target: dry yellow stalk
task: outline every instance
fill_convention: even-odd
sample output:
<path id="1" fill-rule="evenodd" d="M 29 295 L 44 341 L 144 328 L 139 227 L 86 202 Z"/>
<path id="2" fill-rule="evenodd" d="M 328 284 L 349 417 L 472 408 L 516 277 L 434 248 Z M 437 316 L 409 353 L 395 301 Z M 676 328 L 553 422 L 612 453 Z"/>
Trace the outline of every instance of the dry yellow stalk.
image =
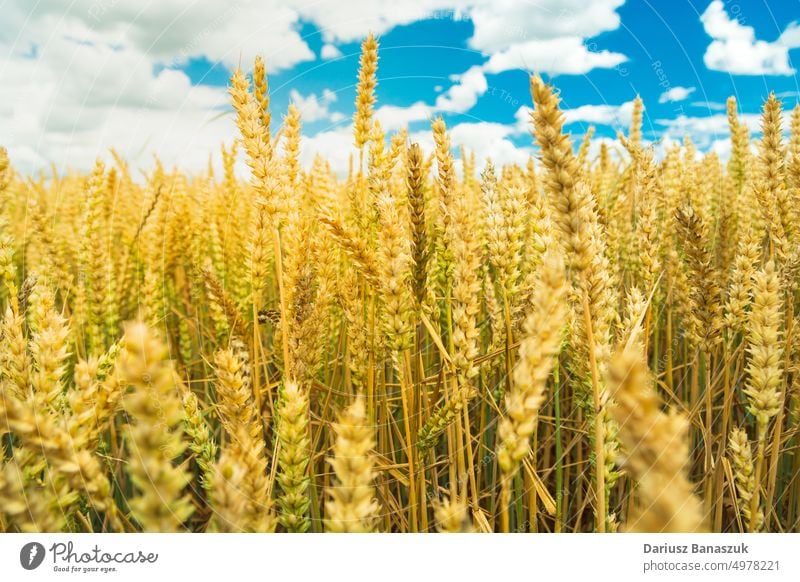
<path id="1" fill-rule="evenodd" d="M 752 228 L 747 228 L 741 235 L 738 251 L 734 260 L 726 304 L 725 322 L 728 327 L 736 332 L 744 332 L 747 315 L 747 310 L 751 301 L 752 280 L 756 267 L 761 255 L 761 242 L 755 234 Z"/>
<path id="2" fill-rule="evenodd" d="M 232 462 L 246 470 L 243 479 L 247 501 L 246 521 L 235 525 L 245 531 L 271 531 L 275 526 L 271 511 L 271 502 L 268 495 L 267 457 L 260 416 L 254 405 L 250 376 L 249 363 L 243 359 L 247 352 L 242 349 L 228 349 L 217 352 L 215 359 L 217 402 L 220 419 L 231 439 L 227 449 Z"/>
<path id="3" fill-rule="evenodd" d="M 114 268 L 109 255 L 106 218 L 104 214 L 104 205 L 108 197 L 104 163 L 98 159 L 87 185 L 86 203 L 81 234 L 81 245 L 79 267 L 83 275 L 80 279 L 80 301 L 78 314 L 86 344 L 87 353 L 97 355 L 105 349 L 105 300 L 110 294 L 110 283 L 114 277 L 110 270 Z"/>
<path id="4" fill-rule="evenodd" d="M 331 235 L 351 261 L 361 270 L 361 274 L 370 282 L 376 282 L 379 278 L 378 273 L 377 262 L 373 251 L 361 237 L 357 233 L 351 232 L 337 219 L 328 215 L 321 215 L 320 220 L 328 229 Z"/>
<path id="5" fill-rule="evenodd" d="M 750 156 L 749 147 L 749 133 L 747 127 L 739 121 L 737 113 L 737 103 L 735 97 L 732 96 L 727 99 L 727 113 L 731 136 L 731 157 L 728 164 L 728 170 L 729 174 L 733 179 L 739 192 L 741 192 L 750 174 L 749 160 Z"/>

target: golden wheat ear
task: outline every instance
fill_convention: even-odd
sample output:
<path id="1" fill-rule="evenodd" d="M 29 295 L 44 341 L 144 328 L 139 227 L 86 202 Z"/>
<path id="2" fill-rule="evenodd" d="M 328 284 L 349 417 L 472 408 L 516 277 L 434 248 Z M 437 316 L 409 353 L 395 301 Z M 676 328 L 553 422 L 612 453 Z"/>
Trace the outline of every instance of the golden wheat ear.
<path id="1" fill-rule="evenodd" d="M 441 533 L 474 533 L 476 529 L 467 504 L 463 500 L 445 498 L 441 501 L 434 503 L 434 514 L 437 531 Z"/>
<path id="2" fill-rule="evenodd" d="M 276 421 L 276 430 L 280 445 L 278 461 L 279 467 L 277 479 L 282 491 L 278 501 L 280 509 L 279 522 L 289 533 L 302 533 L 308 531 L 311 525 L 308 513 L 311 500 L 308 493 L 310 479 L 308 473 L 311 457 L 309 431 L 309 402 L 307 394 L 297 382 L 289 381 L 282 386 L 280 394 L 281 403 Z"/>
<path id="3" fill-rule="evenodd" d="M 129 419 L 123 434 L 130 457 L 128 471 L 135 493 L 128 501 L 132 516 L 147 532 L 171 532 L 184 530 L 184 524 L 195 511 L 190 498 L 184 491 L 191 478 L 184 463 L 179 460 L 187 446 L 183 440 L 182 424 L 185 414 L 179 397 L 178 378 L 171 361 L 167 359 L 168 350 L 165 344 L 142 322 L 126 323 L 123 346 L 116 368 L 120 382 L 132 388 L 123 397 L 123 407 Z"/>
<path id="4" fill-rule="evenodd" d="M 353 404 L 343 411 L 334 427 L 336 438 L 333 448 L 333 457 L 327 460 L 335 472 L 335 482 L 327 491 L 325 529 L 330 532 L 349 533 L 359 533 L 372 532 L 376 529 L 379 507 L 375 498 L 373 483 L 375 460 L 371 452 L 374 446 L 373 428 L 369 426 L 363 398 L 359 396 Z"/>
<path id="5" fill-rule="evenodd" d="M 636 493 L 638 500 L 624 527 L 625 531 L 645 533 L 679 533 L 708 531 L 701 502 L 694 494 L 692 485 L 687 476 L 689 461 L 688 423 L 685 417 L 673 411 L 662 412 L 660 398 L 654 388 L 650 374 L 640 352 L 632 347 L 615 354 L 609 367 L 608 386 L 615 401 L 609 411 L 619 426 L 619 436 L 625 455 L 624 468 L 637 484 Z"/>

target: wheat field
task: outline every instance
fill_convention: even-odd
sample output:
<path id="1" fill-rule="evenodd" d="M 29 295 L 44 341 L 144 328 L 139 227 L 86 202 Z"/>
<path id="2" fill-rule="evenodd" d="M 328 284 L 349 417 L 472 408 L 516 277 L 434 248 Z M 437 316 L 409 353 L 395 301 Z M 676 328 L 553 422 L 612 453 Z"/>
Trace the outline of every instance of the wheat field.
<path id="1" fill-rule="evenodd" d="M 0 149 L 0 530 L 11 532 L 748 532 L 800 531 L 800 342 L 795 338 L 800 260 L 800 106 L 791 113 L 790 137 L 783 136 L 781 103 L 772 94 L 764 104 L 760 140 L 753 140 L 729 98 L 730 161 L 699 152 L 688 139 L 659 156 L 642 137 L 642 101 L 636 100 L 629 129 L 612 144 L 574 143 L 564 131 L 557 90 L 536 75 L 531 77 L 531 138 L 538 151 L 525 167 L 497 167 L 452 144 L 443 118 L 432 119 L 433 153 L 409 141 L 406 131 L 387 137 L 374 117 L 379 43 L 370 35 L 362 45 L 350 173 L 338 177 L 323 158 L 304 169 L 299 162 L 302 119 L 294 105 L 274 124 L 264 61 L 231 77 L 229 90 L 237 131 L 221 150 L 224 172 L 187 173 L 158 165 L 142 179 L 118 154 L 86 174 L 23 176 Z M 250 169 L 244 180 L 233 168 L 240 156 Z"/>

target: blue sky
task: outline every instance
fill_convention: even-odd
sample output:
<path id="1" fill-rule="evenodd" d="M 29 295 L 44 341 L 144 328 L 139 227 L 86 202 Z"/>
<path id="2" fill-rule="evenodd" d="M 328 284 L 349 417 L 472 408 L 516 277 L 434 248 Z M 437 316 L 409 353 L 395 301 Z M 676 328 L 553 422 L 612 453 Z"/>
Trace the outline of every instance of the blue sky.
<path id="1" fill-rule="evenodd" d="M 137 4 L 100 0 L 73 0 L 67 9 L 57 0 L 13 0 L 0 27 L 0 116 L 12 120 L 0 129 L 0 138 L 22 168 L 84 166 L 112 145 L 144 166 L 154 151 L 171 163 L 201 167 L 220 142 L 230 142 L 236 134 L 226 106 L 225 86 L 232 70 L 240 61 L 248 68 L 256 52 L 266 56 L 276 125 L 292 100 L 304 115 L 304 160 L 320 152 L 342 169 L 350 149 L 349 126 L 353 111 L 360 39 L 371 30 L 379 34 L 378 116 L 390 132 L 407 125 L 413 139 L 429 145 L 429 119 L 442 114 L 453 131 L 453 141 L 501 162 L 521 161 L 534 151 L 525 121 L 530 99 L 527 69 L 540 72 L 559 87 L 570 130 L 578 139 L 593 124 L 600 138 L 611 138 L 628 124 L 632 99 L 638 94 L 645 100 L 645 138 L 677 140 L 688 134 L 704 149 L 727 155 L 724 103 L 729 95 L 736 95 L 745 121 L 757 131 L 759 106 L 770 90 L 782 97 L 787 109 L 796 105 L 799 89 L 793 59 L 800 62 L 800 0 L 649 0 L 418 0 L 411 2 L 354 0 L 345 5 L 327 0 L 154 1 Z"/>

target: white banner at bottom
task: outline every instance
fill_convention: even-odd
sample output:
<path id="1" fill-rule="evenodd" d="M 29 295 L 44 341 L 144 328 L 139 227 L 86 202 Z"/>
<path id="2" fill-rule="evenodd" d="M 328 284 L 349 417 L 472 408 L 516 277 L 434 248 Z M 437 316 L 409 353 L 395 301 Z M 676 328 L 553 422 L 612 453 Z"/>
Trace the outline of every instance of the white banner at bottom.
<path id="1" fill-rule="evenodd" d="M 492 534 L 488 535 L 400 534 L 369 535 L 287 534 L 0 534 L 0 581 L 83 580 L 116 582 L 149 580 L 232 582 L 252 577 L 261 580 L 309 580 L 331 582 L 399 582 L 515 580 L 541 580 L 548 576 L 574 581 L 584 576 L 595 579 L 644 580 L 800 580 L 800 534 L 718 534 L 702 535 Z"/>

